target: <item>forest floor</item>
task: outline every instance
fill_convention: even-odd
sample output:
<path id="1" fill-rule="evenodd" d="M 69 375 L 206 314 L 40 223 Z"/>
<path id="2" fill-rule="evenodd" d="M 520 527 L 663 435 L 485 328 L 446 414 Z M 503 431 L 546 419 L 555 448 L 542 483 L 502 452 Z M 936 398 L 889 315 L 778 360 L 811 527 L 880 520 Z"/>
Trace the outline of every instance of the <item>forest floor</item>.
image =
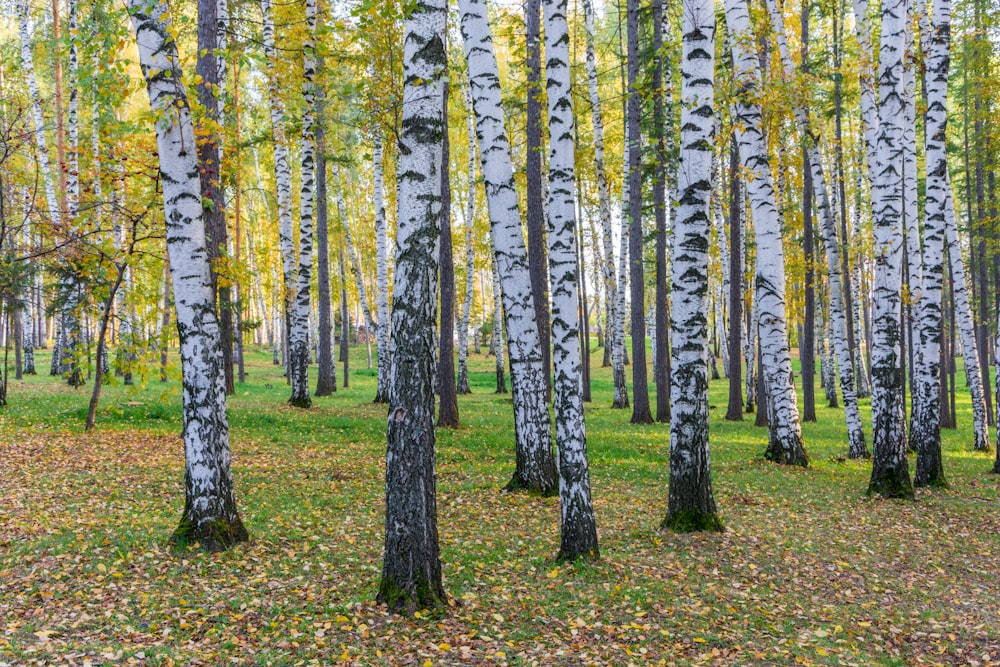
<path id="1" fill-rule="evenodd" d="M 558 565 L 558 500 L 499 493 L 514 468 L 510 395 L 494 395 L 493 359 L 473 356 L 473 395 L 459 397 L 462 428 L 438 431 L 438 520 L 448 609 L 397 617 L 374 603 L 382 561 L 385 406 L 372 404 L 375 378 L 358 347 L 352 354 L 351 386 L 303 411 L 286 406 L 289 391 L 265 349 L 248 354 L 250 376 L 229 402 L 237 499 L 252 542 L 220 554 L 171 550 L 165 545 L 184 504 L 178 379 L 108 387 L 93 434 L 81 430 L 90 389 L 73 390 L 48 374 L 10 382 L 10 404 L 0 412 L 0 665 L 62 664 L 229 665 L 391 664 L 396 665 L 609 665 L 792 664 L 863 665 L 1000 664 L 1000 476 L 990 475 L 992 454 L 972 453 L 969 398 L 959 396 L 959 430 L 944 432 L 947 490 L 918 490 L 916 502 L 875 500 L 864 495 L 871 463 L 847 460 L 842 410 L 819 407 L 819 422 L 803 425 L 811 467 L 783 468 L 762 460 L 767 430 L 725 420 L 727 381 L 711 382 L 712 481 L 725 533 L 680 535 L 656 530 L 667 508 L 668 425 L 632 426 L 627 411 L 611 411 L 610 371 L 600 368 L 601 349 L 594 354 L 594 402 L 587 406 L 588 445 L 602 559 L 594 564 Z M 35 363 L 48 371 L 46 352 Z"/>

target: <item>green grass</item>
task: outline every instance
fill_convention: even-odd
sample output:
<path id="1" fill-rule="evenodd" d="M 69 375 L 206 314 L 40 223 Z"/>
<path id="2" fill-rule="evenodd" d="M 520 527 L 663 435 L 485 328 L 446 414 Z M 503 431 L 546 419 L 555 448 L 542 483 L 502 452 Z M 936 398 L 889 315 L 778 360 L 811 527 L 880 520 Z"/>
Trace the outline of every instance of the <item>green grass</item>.
<path id="1" fill-rule="evenodd" d="M 869 462 L 847 460 L 842 411 L 819 406 L 819 422 L 802 426 L 811 464 L 807 470 L 780 467 L 762 460 L 767 430 L 725 421 L 726 380 L 710 385 L 712 469 L 723 534 L 680 534 L 657 531 L 667 506 L 669 427 L 628 425 L 630 411 L 611 411 L 611 376 L 594 350 L 594 402 L 587 406 L 588 445 L 602 559 L 594 564 L 558 565 L 558 501 L 498 493 L 513 471 L 511 397 L 494 395 L 493 358 L 472 357 L 472 395 L 459 397 L 462 427 L 438 432 L 438 515 L 445 583 L 452 604 L 447 609 L 403 618 L 373 604 L 381 567 L 385 406 L 373 405 L 375 378 L 360 347 L 352 351 L 351 388 L 316 400 L 308 412 L 286 406 L 289 390 L 266 349 L 248 353 L 249 379 L 229 401 L 234 473 L 240 509 L 253 541 L 225 553 L 173 552 L 165 545 L 184 504 L 179 382 L 158 383 L 155 373 L 137 387 L 109 386 L 103 396 L 96 433 L 81 431 L 90 387 L 75 390 L 46 375 L 11 382 L 9 406 L 0 411 L 0 663 L 20 664 L 281 665 L 310 664 L 616 664 L 1000 664 L 1000 611 L 998 477 L 989 474 L 993 455 L 971 452 L 969 396 L 959 395 L 959 429 L 943 433 L 949 490 L 918 490 L 916 503 L 866 498 Z M 47 371 L 44 351 L 35 363 Z"/>

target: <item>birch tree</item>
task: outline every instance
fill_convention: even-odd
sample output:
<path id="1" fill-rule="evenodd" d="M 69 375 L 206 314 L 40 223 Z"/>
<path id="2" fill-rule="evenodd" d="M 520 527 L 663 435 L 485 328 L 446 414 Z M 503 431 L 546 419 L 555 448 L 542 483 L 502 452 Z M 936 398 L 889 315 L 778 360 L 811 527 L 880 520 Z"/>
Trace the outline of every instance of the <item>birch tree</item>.
<path id="1" fill-rule="evenodd" d="M 429 0 L 415 6 L 405 23 L 403 107 L 397 169 L 398 205 L 395 285 L 407 298 L 396 302 L 393 312 L 393 354 L 387 436 L 385 541 L 383 565 L 377 600 L 395 611 L 431 608 L 445 603 L 436 520 L 436 495 L 433 369 L 437 310 L 437 247 L 439 231 L 441 174 L 444 125 L 441 109 L 447 63 L 445 44 L 447 5 L 443 0 Z"/>
<path id="2" fill-rule="evenodd" d="M 726 0 L 725 7 L 737 88 L 734 123 L 739 155 L 744 170 L 757 244 L 756 285 L 761 362 L 769 393 L 769 441 L 765 457 L 778 463 L 807 466 L 808 460 L 803 445 L 795 389 L 792 383 L 791 359 L 785 316 L 785 294 L 784 249 L 781 233 L 782 223 L 778 209 L 766 144 L 761 127 L 761 107 L 756 101 L 760 93 L 760 75 L 747 4 L 742 0 Z"/>
<path id="3" fill-rule="evenodd" d="M 905 51 L 906 0 L 885 0 L 882 5 L 881 41 L 878 72 L 879 124 L 876 147 L 876 168 L 872 190 L 875 268 L 872 334 L 872 356 L 873 468 L 868 491 L 887 497 L 913 498 L 913 492 L 907 465 L 907 446 L 905 432 L 900 340 L 901 330 L 901 270 L 903 235 L 903 200 L 902 183 L 903 141 L 902 122 L 904 117 L 902 80 Z"/>
<path id="4" fill-rule="evenodd" d="M 390 293 L 388 275 L 387 227 L 385 214 L 383 176 L 383 146 L 381 132 L 377 126 L 374 130 L 373 168 L 376 248 L 377 306 L 378 317 L 377 330 L 377 352 L 378 356 L 377 387 L 374 403 L 388 403 L 389 391 L 389 373 L 391 365 L 390 342 Z"/>
<path id="5" fill-rule="evenodd" d="M 299 250 L 297 284 L 289 330 L 289 370 L 293 392 L 288 402 L 295 407 L 308 408 L 311 404 L 308 380 L 309 352 L 309 319 L 311 311 L 310 287 L 312 270 L 313 216 L 315 181 L 315 86 L 316 68 L 315 37 L 317 25 L 317 0 L 306 0 L 305 15 L 307 26 L 303 41 L 303 81 L 302 85 L 304 105 L 302 123 L 301 154 L 301 186 L 299 220 Z"/>
<path id="6" fill-rule="evenodd" d="M 185 449 L 185 506 L 182 519 L 171 540 L 179 544 L 196 542 L 209 551 L 223 550 L 248 538 L 236 505 L 230 468 L 229 436 L 219 328 L 214 308 L 203 220 L 203 211 L 193 126 L 166 3 L 130 0 L 128 7 L 136 33 L 139 58 L 154 114 L 165 208 L 167 249 L 175 301 L 183 380 L 183 437 Z"/>
<path id="7" fill-rule="evenodd" d="M 605 169 L 604 127 L 599 94 L 594 36 L 594 12 L 592 0 L 583 0 L 586 30 L 586 66 L 593 135 L 594 167 L 598 197 L 598 210 L 602 235 L 603 260 L 601 264 L 608 307 L 608 321 L 606 325 L 606 336 L 612 350 L 612 362 L 614 389 L 613 407 L 623 408 L 628 406 L 628 392 L 626 380 L 624 358 L 624 340 L 618 336 L 619 329 L 624 330 L 618 321 L 624 315 L 618 306 L 618 283 L 616 275 L 609 186 Z"/>
<path id="8" fill-rule="evenodd" d="M 867 457 L 868 453 L 856 393 L 854 368 L 848 342 L 840 243 L 837 236 L 835 215 L 830 200 L 826 176 L 819 153 L 817 138 L 812 132 L 805 108 L 800 103 L 795 111 L 803 138 L 811 173 L 818 217 L 827 258 L 829 290 L 829 318 L 833 331 L 833 342 L 836 353 L 848 435 L 848 457 L 853 458 Z M 772 26 L 779 49 L 785 75 L 791 78 L 794 68 L 785 35 L 784 20 L 775 0 L 768 0 L 767 4 Z"/>
<path id="9" fill-rule="evenodd" d="M 552 297 L 551 312 L 556 423 L 556 438 L 559 454 L 559 491 L 561 515 L 561 542 L 558 560 L 572 560 L 581 557 L 598 558 L 598 544 L 596 522 L 591 500 L 581 382 L 581 349 L 579 332 L 578 264 L 576 230 L 576 190 L 574 170 L 575 145 L 571 87 L 569 39 L 565 0 L 542 0 L 545 30 L 546 86 L 548 105 L 550 152 L 549 168 L 548 253 Z"/>
<path id="10" fill-rule="evenodd" d="M 670 477 L 668 513 L 661 526 L 679 531 L 721 530 L 711 485 L 708 422 L 707 316 L 709 226 L 714 130 L 714 76 L 715 24 L 714 3 L 709 0 L 682 0 L 681 106 L 680 162 L 678 172 L 678 202 L 671 261 L 671 378 Z"/>
<path id="11" fill-rule="evenodd" d="M 926 181 L 925 215 L 923 238 L 923 280 L 918 325 L 919 342 L 916 358 L 915 394 L 919 394 L 919 400 L 915 400 L 911 419 L 910 446 L 918 452 L 914 486 L 945 486 L 941 452 L 940 429 L 940 342 L 943 336 L 942 290 L 944 277 L 945 203 L 949 186 L 946 147 L 947 113 L 947 88 L 950 57 L 950 0 L 934 0 L 933 25 L 926 62 L 927 109 L 925 115 Z"/>
<path id="12" fill-rule="evenodd" d="M 465 226 L 465 250 L 466 254 L 465 291 L 459 325 L 458 368 L 457 392 L 461 394 L 470 394 L 468 363 L 468 334 L 474 290 L 475 255 L 474 242 L 474 225 L 476 210 L 476 193 L 478 184 L 476 177 L 476 140 L 471 97 L 467 86 L 462 90 L 466 108 L 466 125 L 468 149 L 468 194 L 466 203 Z"/>
<path id="13" fill-rule="evenodd" d="M 518 198 L 513 179 L 513 170 L 501 102 L 498 70 L 484 2 L 480 0 L 460 0 L 461 30 L 464 39 L 483 175 L 506 322 L 513 397 L 516 446 L 516 468 L 507 490 L 524 489 L 546 495 L 556 492 L 556 468 L 552 450 L 549 413 L 545 401 L 545 381 L 525 246 L 521 228 Z"/>

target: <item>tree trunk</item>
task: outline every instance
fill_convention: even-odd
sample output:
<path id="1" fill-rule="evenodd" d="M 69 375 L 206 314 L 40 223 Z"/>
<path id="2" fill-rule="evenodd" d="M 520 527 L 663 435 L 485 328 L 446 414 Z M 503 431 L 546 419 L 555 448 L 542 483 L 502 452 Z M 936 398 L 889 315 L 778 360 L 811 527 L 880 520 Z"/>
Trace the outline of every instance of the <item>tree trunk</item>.
<path id="1" fill-rule="evenodd" d="M 737 144 L 743 169 L 748 176 L 746 180 L 757 245 L 756 284 L 761 369 L 766 376 L 765 384 L 768 391 L 768 404 L 773 418 L 769 419 L 769 442 L 764 458 L 783 464 L 807 466 L 808 460 L 803 445 L 795 390 L 792 380 L 791 360 L 785 316 L 785 281 L 783 241 L 781 235 L 782 225 L 762 128 L 760 104 L 756 102 L 760 86 L 760 74 L 756 49 L 753 44 L 748 5 L 741 0 L 726 0 L 726 23 L 732 37 L 731 46 L 738 92 L 734 106 Z"/>
<path id="2" fill-rule="evenodd" d="M 437 378 L 439 401 L 437 423 L 439 427 L 455 428 L 459 427 L 459 416 L 454 356 L 455 294 L 454 265 L 452 248 L 451 219 L 451 192 L 449 176 L 450 152 L 450 143 L 447 130 L 448 122 L 448 82 L 443 83 L 442 122 L 445 129 L 442 136 L 441 187 L 440 237 L 438 242 L 439 258 L 440 329 Z"/>
<path id="3" fill-rule="evenodd" d="M 739 173 L 739 158 L 734 135 L 731 142 L 729 173 L 730 180 L 729 231 L 729 321 L 730 362 L 728 371 L 729 381 L 729 396 L 726 419 L 730 421 L 743 421 L 743 394 L 741 352 L 741 344 L 743 321 L 743 242 L 741 238 L 742 224 L 740 213 L 742 197 Z"/>
<path id="4" fill-rule="evenodd" d="M 441 114 L 447 59 L 445 40 L 447 6 L 442 0 L 430 0 L 418 6 L 405 21 L 403 113 L 397 170 L 398 204 L 395 286 L 407 298 L 393 309 L 394 360 L 391 381 L 387 439 L 385 543 L 383 565 L 377 600 L 396 611 L 432 608 L 446 603 L 442 581 L 436 517 L 436 498 L 433 370 L 437 299 L 437 245 L 442 207 L 441 199 L 442 139 L 446 131 Z"/>
<path id="5" fill-rule="evenodd" d="M 392 360 L 390 350 L 390 333 L 391 329 L 389 304 L 390 294 L 388 278 L 387 237 L 383 189 L 383 151 L 382 134 L 377 125 L 373 131 L 374 135 L 373 168 L 376 246 L 377 305 L 378 319 L 377 339 L 378 369 L 378 377 L 375 403 L 388 403 L 391 364 Z"/>
<path id="6" fill-rule="evenodd" d="M 713 3 L 708 0 L 682 0 L 682 22 L 681 147 L 678 174 L 678 207 L 674 228 L 671 291 L 673 325 L 671 329 L 672 340 L 670 476 L 668 513 L 661 526 L 683 532 L 701 530 L 721 530 L 711 486 L 708 431 L 708 381 L 706 359 L 706 328 L 710 200 L 714 134 L 714 83 L 715 17 Z"/>
<path id="7" fill-rule="evenodd" d="M 903 221 L 903 196 L 899 167 L 903 160 L 902 147 L 903 97 L 902 80 L 905 49 L 905 0 L 886 0 L 882 6 L 882 30 L 879 66 L 879 126 L 876 147 L 876 170 L 872 190 L 876 264 L 874 291 L 874 312 L 872 324 L 872 353 L 873 469 L 868 492 L 886 497 L 913 498 L 913 492 L 908 472 L 902 387 L 901 326 L 901 276 Z"/>
<path id="8" fill-rule="evenodd" d="M 325 127 L 322 121 L 322 93 L 320 90 L 318 108 L 321 121 L 317 123 L 316 142 L 317 146 L 316 163 L 316 232 L 317 254 L 317 300 L 318 322 L 317 351 L 317 380 L 315 396 L 319 397 L 330 395 L 336 391 L 335 377 L 336 367 L 333 356 L 332 296 L 331 292 L 328 223 L 327 181 Z"/>
<path id="9" fill-rule="evenodd" d="M 219 330 L 212 296 L 193 125 L 181 77 L 180 64 L 164 4 L 149 9 L 143 0 L 130 0 L 129 9 L 137 35 L 138 50 L 154 114 L 171 118 L 171 122 L 156 123 L 156 131 L 165 208 L 167 248 L 174 288 L 183 377 L 183 434 L 186 464 L 185 479 L 186 497 L 184 513 L 171 541 L 179 545 L 197 541 L 206 551 L 222 550 L 249 538 L 237 511 L 230 468 L 229 436 Z"/>
<path id="10" fill-rule="evenodd" d="M 945 486 L 940 436 L 941 358 L 940 342 L 943 337 L 942 288 L 944 279 L 946 198 L 945 189 L 949 187 L 946 147 L 947 114 L 946 108 L 950 42 L 950 0 L 938 0 L 933 7 L 933 32 L 929 46 L 926 75 L 927 109 L 925 114 L 926 186 L 923 256 L 923 281 L 918 325 L 917 368 L 914 393 L 921 397 L 915 401 L 910 424 L 910 447 L 918 452 L 914 486 Z"/>
<path id="11" fill-rule="evenodd" d="M 476 142 L 471 97 L 467 87 L 462 90 L 466 108 L 466 125 L 468 145 L 468 190 L 465 219 L 465 290 L 458 334 L 458 369 L 457 392 L 461 394 L 470 394 L 468 363 L 468 334 L 474 291 L 475 259 L 474 236 L 474 225 L 476 209 L 476 192 L 478 184 L 476 177 Z"/>
<path id="12" fill-rule="evenodd" d="M 804 283 L 804 307 L 802 327 L 802 336 L 799 347 L 803 397 L 803 422 L 817 422 L 815 403 L 815 287 L 815 267 L 812 210 L 812 177 L 807 151 L 803 146 L 802 157 L 802 180 L 803 247 L 805 268 Z M 804 73 L 808 73 L 809 56 L 809 18 L 810 6 L 808 0 L 803 0 L 800 13 L 801 29 L 801 68 Z M 833 20 L 837 21 L 836 13 Z"/>
<path id="13" fill-rule="evenodd" d="M 493 269 L 494 313 L 494 322 L 492 347 L 494 346 L 496 383 L 496 394 L 506 394 L 508 390 L 506 386 L 503 344 L 503 309 L 500 278 L 496 265 L 495 256 L 492 261 Z"/>
<path id="14" fill-rule="evenodd" d="M 499 78 L 484 2 L 480 0 L 460 0 L 461 22 L 480 146 L 480 152 L 497 265 L 506 320 L 514 400 L 516 451 L 516 468 L 507 490 L 523 489 L 544 495 L 556 493 L 556 467 L 551 444 L 550 419 L 545 399 L 545 372 L 542 363 L 541 345 L 535 320 L 526 250 L 522 236 L 518 201 L 500 97 Z"/>
<path id="15" fill-rule="evenodd" d="M 596 522 L 591 500 L 581 382 L 581 367 L 579 329 L 575 200 L 576 192 L 574 169 L 575 143 L 572 105 L 569 42 L 566 14 L 567 0 L 543 0 L 545 22 L 546 82 L 550 138 L 548 232 L 548 256 L 552 287 L 552 331 L 555 383 L 556 440 L 558 448 L 561 539 L 557 560 L 596 559 L 599 555 Z"/>
<path id="16" fill-rule="evenodd" d="M 669 62 L 662 56 L 664 24 L 664 0 L 653 0 L 653 47 L 656 54 L 653 76 L 654 104 L 653 117 L 656 165 L 653 186 L 654 211 L 656 228 L 655 327 L 653 377 L 657 388 L 656 409 L 656 422 L 670 422 L 669 382 L 669 331 L 667 305 L 667 231 L 668 227 L 666 194 L 667 178 L 667 148 L 665 138 L 668 128 L 672 129 L 672 114 L 668 104 L 672 97 Z M 664 74 L 668 82 L 664 86 Z"/>
<path id="17" fill-rule="evenodd" d="M 614 387 L 613 408 L 625 408 L 629 405 L 625 371 L 624 346 L 623 340 L 619 339 L 619 328 L 623 332 L 623 325 L 619 326 L 623 314 L 619 307 L 618 295 L 619 287 L 616 275 L 609 187 L 605 170 L 604 130 L 598 86 L 594 37 L 594 13 L 592 0 L 583 0 L 586 24 L 586 65 L 593 132 L 595 177 L 597 181 L 599 215 L 601 223 L 603 246 L 603 260 L 602 264 L 605 292 L 607 300 L 607 316 L 606 353 L 610 348 Z"/>
<path id="18" fill-rule="evenodd" d="M 639 64 L 638 29 L 639 15 L 639 0 L 627 0 L 628 78 L 629 84 L 627 113 L 629 200 L 629 249 L 631 321 L 632 375 L 632 412 L 631 423 L 653 423 L 649 404 L 646 359 L 645 310 L 645 291 L 643 259 L 642 202 L 642 181 L 640 112 L 641 100 L 638 88 Z"/>
<path id="19" fill-rule="evenodd" d="M 350 315 L 349 315 L 343 252 L 341 251 L 339 262 L 339 271 L 341 286 L 341 309 L 340 359 L 343 364 L 343 386 L 345 389 L 349 388 L 349 349 L 350 327 Z"/>
<path id="20" fill-rule="evenodd" d="M 298 278 L 289 330 L 289 366 L 292 388 L 289 404 L 295 407 L 308 408 L 311 404 L 308 380 L 309 354 L 309 319 L 311 311 L 311 286 L 313 231 L 313 209 L 315 193 L 315 143 L 316 121 L 315 113 L 316 67 L 315 40 L 317 21 L 316 0 L 306 0 L 305 10 L 307 27 L 303 39 L 303 80 L 302 85 L 304 104 L 302 121 L 301 156 L 301 192 L 300 197 Z"/>
<path id="21" fill-rule="evenodd" d="M 543 95 L 541 76 L 540 41 L 540 0 L 526 0 L 524 6 L 525 16 L 527 81 L 526 118 L 527 151 L 526 156 L 526 215 L 528 264 L 544 374 L 546 403 L 552 401 L 552 381 L 551 340 L 549 314 L 549 296 L 544 225 L 545 221 L 542 184 L 542 115 L 541 103 Z"/>

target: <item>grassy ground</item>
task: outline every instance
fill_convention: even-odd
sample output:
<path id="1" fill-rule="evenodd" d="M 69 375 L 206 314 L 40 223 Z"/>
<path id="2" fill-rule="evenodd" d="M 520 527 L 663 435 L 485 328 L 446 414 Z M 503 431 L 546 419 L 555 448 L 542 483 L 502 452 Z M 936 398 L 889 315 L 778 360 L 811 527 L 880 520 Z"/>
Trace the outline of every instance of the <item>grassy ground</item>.
<path id="1" fill-rule="evenodd" d="M 445 585 L 453 605 L 442 612 L 395 617 L 373 603 L 381 565 L 385 407 L 371 404 L 375 378 L 355 349 L 350 385 L 305 412 L 285 406 L 289 392 L 264 349 L 250 353 L 250 377 L 229 402 L 237 499 L 253 541 L 224 554 L 172 553 L 163 544 L 179 519 L 184 498 L 178 381 L 107 389 L 95 434 L 81 432 L 89 390 L 76 391 L 45 375 L 11 383 L 10 405 L 0 412 L 0 664 L 279 665 L 349 663 L 438 665 L 723 664 L 1000 664 L 1000 526 L 997 476 L 990 476 L 991 455 L 970 452 L 971 428 L 967 395 L 959 397 L 959 430 L 944 433 L 949 491 L 918 491 L 916 503 L 866 498 L 869 463 L 847 461 L 842 411 L 821 407 L 818 423 L 803 425 L 811 466 L 808 470 L 780 468 L 761 459 L 767 431 L 725 420 L 726 381 L 711 383 L 714 494 L 727 529 L 723 534 L 668 535 L 655 530 L 666 509 L 668 426 L 629 426 L 629 413 L 611 410 L 610 374 L 595 351 L 594 399 L 587 414 L 592 483 L 603 557 L 597 564 L 554 566 L 558 546 L 557 500 L 498 494 L 513 470 L 511 399 L 493 394 L 492 359 L 473 359 L 473 395 L 460 397 L 462 429 L 438 432 L 438 503 Z"/>

